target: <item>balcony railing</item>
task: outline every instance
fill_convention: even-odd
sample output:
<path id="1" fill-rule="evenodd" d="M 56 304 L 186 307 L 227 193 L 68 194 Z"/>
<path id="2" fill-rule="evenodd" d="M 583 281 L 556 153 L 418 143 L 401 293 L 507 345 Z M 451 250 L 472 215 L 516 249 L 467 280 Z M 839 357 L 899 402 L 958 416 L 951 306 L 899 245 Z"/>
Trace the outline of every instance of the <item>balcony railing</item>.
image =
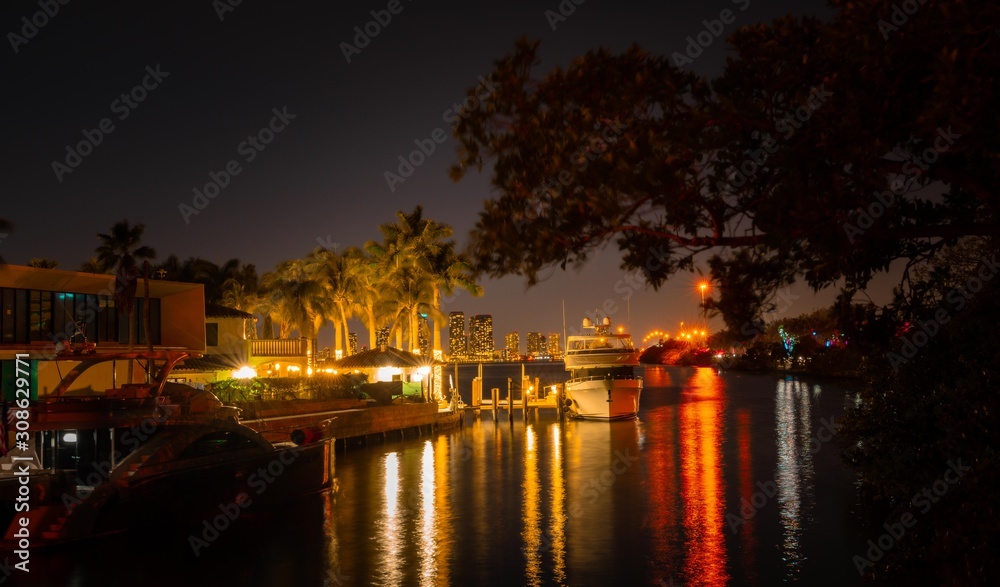
<path id="1" fill-rule="evenodd" d="M 251 357 L 307 357 L 309 349 L 309 340 L 304 338 L 296 339 L 251 339 L 250 343 Z"/>

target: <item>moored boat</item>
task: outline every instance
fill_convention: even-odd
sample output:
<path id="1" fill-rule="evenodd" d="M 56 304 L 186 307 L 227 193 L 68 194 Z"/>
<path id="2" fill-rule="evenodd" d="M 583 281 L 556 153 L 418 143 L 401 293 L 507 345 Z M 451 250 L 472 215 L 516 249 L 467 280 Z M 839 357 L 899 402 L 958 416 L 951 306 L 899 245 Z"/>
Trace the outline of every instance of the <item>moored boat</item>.
<path id="1" fill-rule="evenodd" d="M 333 479 L 333 451 L 328 428 L 297 435 L 301 446 L 291 442 L 272 442 L 237 421 L 238 410 L 225 406 L 211 393 L 169 381 L 171 368 L 191 354 L 177 351 L 151 351 L 64 357 L 76 363 L 51 394 L 30 402 L 28 421 L 31 441 L 0 459 L 0 499 L 5 546 L 16 545 L 27 533 L 32 549 L 119 532 L 157 522 L 196 524 L 221 505 L 236 504 L 238 513 L 250 505 L 288 499 L 329 488 Z M 93 391 L 99 375 L 117 374 L 120 366 L 133 362 L 144 382 L 113 385 L 103 391 Z"/>
<path id="2" fill-rule="evenodd" d="M 582 328 L 590 333 L 568 337 L 565 355 L 566 370 L 570 372 L 570 378 L 565 385 L 567 398 L 571 401 L 570 410 L 574 416 L 584 419 L 613 420 L 634 418 L 638 413 L 643 380 L 634 374 L 634 369 L 639 363 L 639 352 L 633 346 L 630 333 L 612 333 L 610 319 L 605 317 L 599 325 L 585 317 Z"/>

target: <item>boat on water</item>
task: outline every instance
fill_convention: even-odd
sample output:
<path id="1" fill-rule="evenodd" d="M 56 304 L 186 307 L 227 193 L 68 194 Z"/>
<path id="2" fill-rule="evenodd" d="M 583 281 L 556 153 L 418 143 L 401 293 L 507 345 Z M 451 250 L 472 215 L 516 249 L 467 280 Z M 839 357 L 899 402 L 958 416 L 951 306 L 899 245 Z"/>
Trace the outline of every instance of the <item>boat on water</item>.
<path id="1" fill-rule="evenodd" d="M 634 418 L 638 413 L 643 379 L 635 375 L 634 368 L 639 365 L 639 351 L 633 346 L 630 333 L 612 333 L 610 319 L 606 316 L 598 325 L 588 318 L 583 319 L 583 329 L 586 334 L 568 336 L 565 353 L 565 366 L 571 377 L 565 384 L 566 397 L 570 402 L 569 410 L 573 416 L 584 419 L 613 420 Z"/>
<path id="2" fill-rule="evenodd" d="M 197 356 L 183 351 L 148 351 L 60 356 L 57 361 L 74 363 L 52 392 L 30 403 L 28 410 L 29 441 L 0 458 L 0 524 L 5 531 L 3 546 L 14 547 L 28 534 L 33 549 L 125 531 L 155 523 L 197 524 L 227 506 L 236 513 L 253 504 L 275 502 L 325 490 L 333 483 L 333 449 L 328 421 L 322 429 L 299 431 L 292 441 L 271 442 L 238 421 L 238 408 L 224 406 L 212 393 L 169 380 L 171 369 L 186 358 Z M 137 373 L 142 382 L 115 384 L 125 365 Z M 96 386 L 103 376 L 111 376 L 111 387 Z"/>

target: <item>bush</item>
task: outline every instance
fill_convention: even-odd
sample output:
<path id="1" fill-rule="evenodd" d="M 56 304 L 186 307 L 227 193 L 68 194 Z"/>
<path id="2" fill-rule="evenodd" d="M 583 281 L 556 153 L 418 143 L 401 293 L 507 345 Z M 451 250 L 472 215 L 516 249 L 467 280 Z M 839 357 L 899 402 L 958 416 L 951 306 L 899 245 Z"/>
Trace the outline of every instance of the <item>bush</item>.
<path id="1" fill-rule="evenodd" d="M 319 374 L 308 377 L 260 377 L 248 379 L 225 379 L 211 383 L 206 388 L 226 403 L 262 401 L 270 400 L 311 399 L 323 400 L 336 399 L 361 399 L 359 387 L 367 378 L 366 374 Z"/>
<path id="2" fill-rule="evenodd" d="M 1000 426 L 1000 333 L 997 328 L 1000 278 L 992 280 L 961 309 L 951 308 L 950 319 L 931 336 L 920 337 L 916 327 L 896 338 L 881 354 L 870 355 L 858 406 L 850 410 L 841 430 L 847 443 L 845 458 L 858 469 L 860 486 L 871 505 L 876 527 L 897 522 L 908 511 L 918 521 L 871 570 L 917 584 L 958 585 L 993 584 L 1000 572 L 994 549 L 1000 542 L 1000 463 L 997 454 Z M 959 460 L 970 469 L 929 507 L 910 501 L 945 476 L 945 471 Z M 914 354 L 905 346 L 916 340 L 927 341 Z M 927 311 L 918 317 L 927 321 Z"/>

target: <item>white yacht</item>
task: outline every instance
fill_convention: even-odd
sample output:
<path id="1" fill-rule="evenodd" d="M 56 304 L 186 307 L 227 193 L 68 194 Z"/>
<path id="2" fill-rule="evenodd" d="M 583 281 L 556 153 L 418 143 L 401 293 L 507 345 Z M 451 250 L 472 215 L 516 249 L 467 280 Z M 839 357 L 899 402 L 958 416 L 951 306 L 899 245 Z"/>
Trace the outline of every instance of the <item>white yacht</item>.
<path id="1" fill-rule="evenodd" d="M 607 316 L 598 324 L 594 324 L 588 317 L 583 320 L 584 335 L 568 336 L 564 363 L 571 377 L 565 384 L 567 398 L 571 401 L 570 409 L 577 418 L 609 420 L 634 418 L 638 412 L 643 379 L 634 375 L 634 367 L 639 364 L 639 351 L 633 346 L 630 334 L 611 332 L 611 320 Z"/>

